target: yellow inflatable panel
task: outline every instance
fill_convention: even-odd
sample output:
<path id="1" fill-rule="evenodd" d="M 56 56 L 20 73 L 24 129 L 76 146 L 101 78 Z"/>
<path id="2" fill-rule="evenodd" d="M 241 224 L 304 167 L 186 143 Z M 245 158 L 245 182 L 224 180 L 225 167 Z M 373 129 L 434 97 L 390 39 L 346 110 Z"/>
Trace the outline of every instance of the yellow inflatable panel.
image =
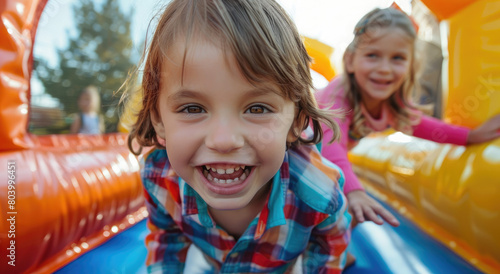
<path id="1" fill-rule="evenodd" d="M 334 49 L 330 46 L 323 43 L 315 39 L 307 37 L 303 37 L 305 46 L 308 53 L 313 60 L 311 65 L 311 69 L 319 73 L 325 77 L 329 81 L 335 77 L 336 73 L 334 69 L 333 60 L 332 58 Z"/>
<path id="2" fill-rule="evenodd" d="M 124 133 L 128 133 L 135 122 L 137 118 L 137 115 L 142 106 L 142 93 L 139 92 L 133 93 L 132 98 L 125 102 L 126 106 L 124 109 L 123 113 L 120 117 L 120 119 L 118 125 L 118 131 Z"/>
<path id="3" fill-rule="evenodd" d="M 445 116 L 446 121 L 455 124 L 471 127 L 475 127 L 495 115 L 500 113 L 500 0 L 481 0 L 473 3 L 450 18 L 449 51 L 449 94 Z"/>
<path id="4" fill-rule="evenodd" d="M 497 173 L 500 163 L 500 139 L 485 144 L 467 148 L 462 146 L 444 145 L 390 131 L 364 138 L 350 153 L 349 158 L 356 173 L 360 178 L 369 192 L 390 204 L 401 213 L 416 223 L 424 230 L 460 255 L 469 262 L 487 273 L 496 273 L 500 268 L 500 205 L 500 178 Z"/>

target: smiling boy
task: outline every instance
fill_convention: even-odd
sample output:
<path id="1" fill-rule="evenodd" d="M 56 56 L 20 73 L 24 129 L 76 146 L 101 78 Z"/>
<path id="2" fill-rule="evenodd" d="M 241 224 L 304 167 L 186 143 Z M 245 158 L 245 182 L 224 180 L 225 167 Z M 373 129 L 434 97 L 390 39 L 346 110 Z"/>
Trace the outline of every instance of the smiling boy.
<path id="1" fill-rule="evenodd" d="M 188 248 L 197 248 L 209 263 L 211 272 L 232 273 L 264 272 L 281 273 L 291 271 L 295 267 L 306 273 L 340 273 L 345 263 L 345 251 L 349 238 L 348 228 L 350 220 L 342 192 L 343 178 L 338 168 L 320 156 L 314 145 L 322 139 L 320 121 L 336 128 L 328 113 L 318 108 L 311 91 L 310 60 L 295 28 L 280 6 L 273 1 L 178 0 L 170 3 L 160 20 L 146 60 L 142 86 L 143 106 L 130 137 L 142 146 L 155 145 L 154 149 L 144 156 L 141 175 L 145 189 L 151 233 L 146 240 L 149 252 L 147 263 L 149 272 L 179 273 L 184 270 Z M 309 124 L 313 130 L 312 138 L 301 133 Z M 301 265 L 294 266 L 301 256 Z"/>

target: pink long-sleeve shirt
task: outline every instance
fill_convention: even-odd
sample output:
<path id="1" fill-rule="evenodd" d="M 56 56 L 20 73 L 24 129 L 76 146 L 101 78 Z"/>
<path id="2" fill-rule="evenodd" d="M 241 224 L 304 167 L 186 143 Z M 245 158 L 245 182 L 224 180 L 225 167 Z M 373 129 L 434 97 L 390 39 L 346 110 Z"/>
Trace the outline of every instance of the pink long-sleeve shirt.
<path id="1" fill-rule="evenodd" d="M 358 141 L 351 138 L 349 134 L 349 130 L 353 115 L 346 93 L 342 83 L 342 76 L 336 76 L 324 89 L 320 90 L 316 93 L 316 99 L 321 107 L 326 108 L 345 111 L 345 117 L 334 120 L 340 125 L 341 135 L 340 141 L 327 144 L 333 135 L 333 131 L 327 127 L 323 127 L 324 134 L 321 154 L 326 158 L 337 165 L 343 170 L 345 177 L 344 193 L 346 194 L 355 190 L 363 190 L 363 187 L 353 171 L 347 155 L 349 149 L 356 145 Z M 424 115 L 422 115 L 419 123 L 413 126 L 413 136 L 441 143 L 447 143 L 459 145 L 466 145 L 468 135 L 470 131 L 468 128 L 447 124 L 438 119 Z M 367 124 L 375 131 L 380 131 L 392 126 L 394 121 L 392 115 L 388 114 L 378 119 L 371 117 L 367 117 L 368 112 L 364 112 L 366 119 L 372 123 Z"/>

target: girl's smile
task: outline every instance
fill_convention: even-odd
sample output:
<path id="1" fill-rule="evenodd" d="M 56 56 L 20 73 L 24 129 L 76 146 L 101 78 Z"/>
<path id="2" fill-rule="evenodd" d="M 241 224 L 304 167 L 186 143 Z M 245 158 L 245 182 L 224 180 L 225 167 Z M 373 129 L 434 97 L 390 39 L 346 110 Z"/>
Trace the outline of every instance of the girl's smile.
<path id="1" fill-rule="evenodd" d="M 374 87 L 380 89 L 387 89 L 393 82 L 390 80 L 376 79 L 370 78 L 369 80 Z"/>
<path id="2" fill-rule="evenodd" d="M 376 109 L 393 94 L 401 88 L 409 72 L 412 61 L 413 44 L 405 32 L 398 28 L 381 28 L 371 37 L 367 37 L 362 40 L 356 49 L 346 60 L 346 66 L 347 72 L 353 74 L 360 89 L 362 100 L 368 110 Z"/>

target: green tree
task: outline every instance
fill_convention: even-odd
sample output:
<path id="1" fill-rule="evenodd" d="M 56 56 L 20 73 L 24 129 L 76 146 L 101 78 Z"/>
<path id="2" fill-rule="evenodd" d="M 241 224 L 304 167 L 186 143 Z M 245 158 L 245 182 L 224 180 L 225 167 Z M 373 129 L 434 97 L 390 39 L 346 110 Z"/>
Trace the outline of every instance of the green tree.
<path id="1" fill-rule="evenodd" d="M 82 89 L 90 84 L 98 87 L 101 95 L 101 110 L 104 115 L 107 133 L 116 131 L 118 119 L 118 105 L 119 97 L 113 95 L 124 81 L 128 72 L 134 65 L 132 58 L 131 19 L 134 11 L 125 12 L 121 10 L 117 0 L 104 0 L 99 8 L 93 0 L 83 0 L 73 5 L 73 12 L 76 35 L 69 36 L 68 48 L 58 50 L 59 66 L 54 68 L 49 66 L 47 61 L 42 58 L 35 58 L 35 74 L 40 80 L 44 86 L 46 93 L 59 100 L 65 112 L 69 114 L 78 112 L 77 99 Z"/>

